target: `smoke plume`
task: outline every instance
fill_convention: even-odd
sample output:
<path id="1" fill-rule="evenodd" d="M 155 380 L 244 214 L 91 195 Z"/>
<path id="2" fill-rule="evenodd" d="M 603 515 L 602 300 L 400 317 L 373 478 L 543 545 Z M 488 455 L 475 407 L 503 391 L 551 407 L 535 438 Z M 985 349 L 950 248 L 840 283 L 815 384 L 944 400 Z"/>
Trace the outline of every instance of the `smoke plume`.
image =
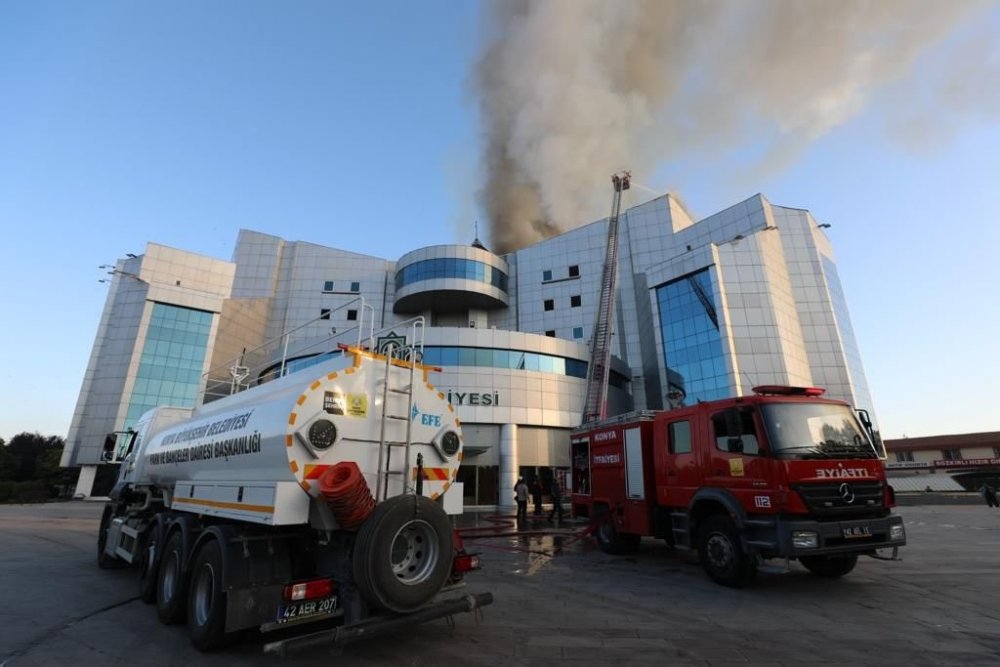
<path id="1" fill-rule="evenodd" d="M 624 168 L 648 175 L 656 165 L 685 155 L 724 154 L 748 145 L 756 159 L 747 168 L 757 175 L 785 167 L 811 142 L 865 110 L 877 90 L 907 77 L 924 51 L 945 41 L 990 4 L 986 1 L 894 0 L 772 0 L 763 3 L 716 0 L 506 0 L 492 5 L 486 23 L 487 47 L 478 64 L 474 79 L 484 133 L 482 206 L 489 216 L 492 249 L 503 253 L 607 215 L 610 197 L 609 174 Z M 995 107 L 996 81 L 982 81 L 986 98 Z M 956 49 L 965 63 L 990 56 Z M 976 86 L 963 85 L 960 93 L 975 98 Z M 995 48 L 996 40 L 982 39 L 983 49 Z M 976 109 L 976 103 L 963 98 L 962 104 Z"/>

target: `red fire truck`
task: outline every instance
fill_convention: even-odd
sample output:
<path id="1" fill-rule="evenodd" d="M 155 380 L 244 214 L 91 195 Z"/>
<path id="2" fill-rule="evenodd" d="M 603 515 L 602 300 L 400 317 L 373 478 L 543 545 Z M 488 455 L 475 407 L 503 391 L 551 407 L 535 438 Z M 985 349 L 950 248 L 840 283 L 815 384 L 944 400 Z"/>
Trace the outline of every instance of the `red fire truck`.
<path id="1" fill-rule="evenodd" d="M 886 476 L 870 418 L 864 410 L 855 411 L 844 402 L 821 398 L 824 389 L 774 386 L 754 387 L 754 394 L 661 411 L 643 411 L 586 424 L 571 434 L 573 514 L 599 521 L 594 534 L 601 549 L 611 554 L 635 551 L 644 535 L 664 539 L 677 550 L 696 550 L 707 574 L 719 584 L 740 588 L 754 575 L 762 559 L 797 559 L 815 575 L 839 578 L 854 569 L 859 555 L 895 560 L 906 539 L 902 518 L 892 513 L 894 494 Z M 883 556 L 879 549 L 891 549 L 891 556 Z"/>

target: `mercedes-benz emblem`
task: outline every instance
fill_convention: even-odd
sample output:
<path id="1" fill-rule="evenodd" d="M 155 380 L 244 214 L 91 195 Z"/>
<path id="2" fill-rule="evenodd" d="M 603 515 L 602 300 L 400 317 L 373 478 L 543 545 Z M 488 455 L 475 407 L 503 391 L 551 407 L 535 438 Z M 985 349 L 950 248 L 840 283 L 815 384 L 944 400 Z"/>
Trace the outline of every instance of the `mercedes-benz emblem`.
<path id="1" fill-rule="evenodd" d="M 839 489 L 839 493 L 841 498 L 847 504 L 852 504 L 855 499 L 855 494 L 852 488 L 849 484 L 845 482 L 840 485 Z"/>

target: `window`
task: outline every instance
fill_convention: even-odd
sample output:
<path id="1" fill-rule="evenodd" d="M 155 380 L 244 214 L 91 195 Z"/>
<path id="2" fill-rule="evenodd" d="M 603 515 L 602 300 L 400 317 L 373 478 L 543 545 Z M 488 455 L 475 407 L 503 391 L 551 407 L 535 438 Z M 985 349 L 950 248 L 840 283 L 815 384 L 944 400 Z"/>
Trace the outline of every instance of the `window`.
<path id="1" fill-rule="evenodd" d="M 741 453 L 745 455 L 759 455 L 759 447 L 754 424 L 753 413 L 751 409 L 743 408 L 741 409 L 730 409 L 713 415 L 712 420 L 717 450 L 732 453 Z"/>
<path id="2" fill-rule="evenodd" d="M 352 282 L 351 285 L 350 291 L 353 293 L 359 293 L 360 291 L 360 283 L 358 282 Z"/>
<path id="3" fill-rule="evenodd" d="M 579 269 L 578 265 L 572 265 L 568 267 L 568 273 L 569 277 L 573 278 L 575 277 L 579 277 Z"/>
<path id="4" fill-rule="evenodd" d="M 960 448 L 947 448 L 942 450 L 942 459 L 949 461 L 955 461 L 962 460 L 962 456 Z"/>
<path id="5" fill-rule="evenodd" d="M 323 291 L 326 292 L 332 292 L 334 288 L 334 284 L 333 281 L 325 281 L 324 284 Z"/>
<path id="6" fill-rule="evenodd" d="M 574 327 L 573 330 L 573 338 L 576 339 L 582 339 L 583 337 L 583 327 Z"/>
<path id="7" fill-rule="evenodd" d="M 550 299 L 548 299 L 544 301 L 544 310 L 546 311 L 550 311 L 554 310 L 554 300 Z"/>
<path id="8" fill-rule="evenodd" d="M 895 454 L 897 462 L 914 462 L 913 452 L 911 451 L 900 451 Z"/>
<path id="9" fill-rule="evenodd" d="M 545 330 L 545 335 L 549 337 L 553 337 L 557 336 L 555 330 L 547 330 L 546 332 Z"/>
<path id="10" fill-rule="evenodd" d="M 672 423 L 668 425 L 668 444 L 669 452 L 673 454 L 689 453 L 692 452 L 690 423 L 687 421 L 681 421 Z"/>
<path id="11" fill-rule="evenodd" d="M 543 282 L 551 281 L 552 279 L 552 271 L 550 270 L 544 270 L 543 273 Z"/>
<path id="12" fill-rule="evenodd" d="M 349 309 L 347 312 L 347 320 L 350 321 L 356 321 L 357 319 L 358 311 L 355 309 Z"/>
<path id="13" fill-rule="evenodd" d="M 994 446 L 993 449 L 994 457 L 1000 458 L 1000 446 Z"/>
<path id="14" fill-rule="evenodd" d="M 571 302 L 571 307 L 580 307 L 582 302 L 581 295 L 573 295 L 570 300 Z"/>
<path id="15" fill-rule="evenodd" d="M 329 320 L 331 311 L 330 309 L 321 309 L 321 312 L 320 319 Z"/>

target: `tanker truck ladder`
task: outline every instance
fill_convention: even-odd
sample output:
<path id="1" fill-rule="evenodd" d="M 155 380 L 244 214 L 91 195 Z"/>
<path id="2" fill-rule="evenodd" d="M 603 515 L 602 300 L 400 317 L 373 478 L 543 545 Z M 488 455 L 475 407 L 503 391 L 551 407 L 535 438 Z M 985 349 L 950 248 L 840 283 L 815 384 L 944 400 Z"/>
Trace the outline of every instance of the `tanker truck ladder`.
<path id="1" fill-rule="evenodd" d="M 401 478 L 402 493 L 410 493 L 414 489 L 409 483 L 408 475 L 411 468 L 411 446 L 414 403 L 413 390 L 417 377 L 418 366 L 422 357 L 423 339 L 423 317 L 414 318 L 411 336 L 412 344 L 400 346 L 390 341 L 381 351 L 385 356 L 385 372 L 382 382 L 383 395 L 379 442 L 378 473 L 375 496 L 377 503 L 387 499 L 390 479 L 397 475 Z M 402 450 L 402 466 L 393 466 L 394 450 Z M 405 428 L 402 438 L 390 436 L 388 432 L 397 433 L 401 427 Z M 400 379 L 406 380 L 400 385 Z"/>

